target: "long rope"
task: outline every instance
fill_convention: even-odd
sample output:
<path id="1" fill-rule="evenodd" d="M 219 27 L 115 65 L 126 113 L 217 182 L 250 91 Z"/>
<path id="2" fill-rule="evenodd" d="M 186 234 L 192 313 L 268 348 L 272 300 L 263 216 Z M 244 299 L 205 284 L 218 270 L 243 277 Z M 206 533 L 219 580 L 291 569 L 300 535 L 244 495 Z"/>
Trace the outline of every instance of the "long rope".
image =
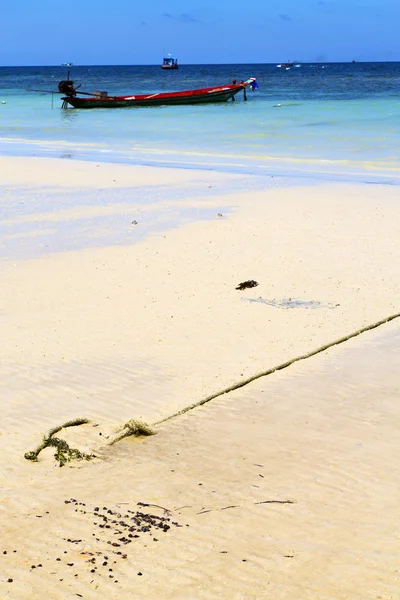
<path id="1" fill-rule="evenodd" d="M 267 376 L 275 372 L 286 368 L 299 361 L 304 360 L 322 352 L 334 346 L 345 342 L 352 338 L 357 336 L 365 332 L 376 328 L 395 319 L 400 317 L 400 313 L 397 313 L 372 324 L 364 327 L 350 334 L 340 338 L 332 342 L 323 345 L 305 354 L 301 355 L 272 368 L 268 369 L 236 383 L 203 399 L 188 406 L 165 418 L 154 423 L 153 426 L 159 425 L 176 417 L 180 416 L 193 409 L 203 405 L 220 396 L 240 388 L 262 377 Z"/>
<path id="2" fill-rule="evenodd" d="M 312 351 L 294 358 L 272 368 L 268 369 L 236 383 L 220 391 L 206 397 L 182 409 L 167 417 L 156 422 L 150 427 L 145 423 L 133 419 L 127 422 L 120 431 L 108 444 L 111 445 L 128 436 L 153 435 L 157 432 L 151 428 L 157 426 L 207 403 L 220 396 L 240 388 L 260 378 L 286 368 L 299 361 L 304 360 L 342 343 L 367 331 L 371 330 L 400 317 L 400 312 L 358 330 L 334 341 L 323 345 Z M 89 419 L 79 418 L 53 428 L 44 436 L 42 441 L 34 451 L 24 453 L 25 459 L 36 462 L 41 451 L 50 445 L 58 448 L 55 457 L 61 466 L 72 460 L 89 460 L 96 457 L 95 455 L 88 455 L 72 448 L 63 439 L 52 437 L 64 428 L 91 423 Z"/>

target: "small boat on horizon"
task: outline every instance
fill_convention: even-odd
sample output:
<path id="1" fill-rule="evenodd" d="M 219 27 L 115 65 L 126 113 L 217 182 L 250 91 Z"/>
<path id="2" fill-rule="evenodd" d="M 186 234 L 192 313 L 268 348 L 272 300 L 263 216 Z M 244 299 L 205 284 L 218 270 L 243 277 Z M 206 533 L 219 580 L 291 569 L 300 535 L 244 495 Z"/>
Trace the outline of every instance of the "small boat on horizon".
<path id="1" fill-rule="evenodd" d="M 161 66 L 162 69 L 167 70 L 171 70 L 178 69 L 178 60 L 177 58 L 173 58 L 171 54 L 168 54 L 168 56 L 164 58 L 163 57 L 163 62 Z"/>
<path id="2" fill-rule="evenodd" d="M 235 95 L 243 89 L 244 95 L 244 100 L 247 101 L 246 89 L 247 85 L 252 90 L 258 89 L 258 84 L 256 78 L 252 77 L 246 80 L 238 82 L 235 80 L 231 83 L 226 85 L 214 87 L 163 93 L 156 93 L 135 95 L 119 96 L 111 96 L 105 91 L 97 91 L 90 93 L 78 90 L 80 86 L 74 87 L 74 82 L 68 79 L 60 82 L 58 85 L 58 91 L 64 95 L 62 108 L 66 108 L 70 105 L 75 108 L 103 108 L 156 106 L 169 105 L 183 105 L 222 102 L 230 100 L 235 100 Z"/>
<path id="3" fill-rule="evenodd" d="M 277 67 L 286 68 L 284 69 L 288 70 L 294 67 L 298 67 L 302 66 L 300 64 L 296 64 L 290 61 L 286 62 L 288 63 L 283 63 L 277 64 Z"/>
<path id="4" fill-rule="evenodd" d="M 72 67 L 73 65 L 73 63 L 71 62 L 65 62 L 61 64 L 61 66 L 66 67 Z"/>

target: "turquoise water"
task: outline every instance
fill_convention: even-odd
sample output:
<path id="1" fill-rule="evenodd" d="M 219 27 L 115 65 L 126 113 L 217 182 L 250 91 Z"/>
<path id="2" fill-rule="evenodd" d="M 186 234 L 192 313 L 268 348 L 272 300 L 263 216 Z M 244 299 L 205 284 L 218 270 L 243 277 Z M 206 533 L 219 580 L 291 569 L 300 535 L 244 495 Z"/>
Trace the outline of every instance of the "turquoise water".
<path id="1" fill-rule="evenodd" d="M 84 91 L 106 90 L 111 94 L 123 94 L 181 90 L 218 85 L 255 76 L 260 84 L 257 92 L 247 92 L 248 102 L 239 94 L 236 101 L 212 105 L 90 110 L 62 109 L 60 95 L 36 92 L 29 90 L 56 90 L 58 81 L 66 78 L 67 69 L 60 67 L 0 67 L 0 110 L 0 155 L 48 156 L 103 161 L 200 167 L 251 173 L 344 176 L 349 179 L 385 177 L 388 182 L 397 182 L 400 157 L 400 63 L 328 63 L 316 65 L 306 64 L 286 70 L 275 65 L 182 65 L 178 71 L 165 72 L 158 66 L 72 67 L 71 77 Z"/>

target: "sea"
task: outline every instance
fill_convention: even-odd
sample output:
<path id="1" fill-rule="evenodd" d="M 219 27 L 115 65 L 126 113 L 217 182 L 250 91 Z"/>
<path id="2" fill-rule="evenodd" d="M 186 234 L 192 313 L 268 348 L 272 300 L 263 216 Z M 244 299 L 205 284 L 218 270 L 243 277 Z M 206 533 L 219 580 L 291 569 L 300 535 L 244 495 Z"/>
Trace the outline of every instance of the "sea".
<path id="1" fill-rule="evenodd" d="M 271 174 L 334 179 L 383 181 L 397 183 L 400 161 L 400 62 L 374 63 L 300 63 L 287 68 L 273 64 L 181 65 L 178 70 L 164 71 L 159 66 L 60 66 L 0 67 L 0 155 L 59 157 L 72 159 L 209 169 L 244 173 Z M 62 107 L 61 95 L 57 93 L 58 82 L 67 78 L 68 72 L 75 85 L 88 92 L 100 90 L 116 96 L 211 87 L 255 76 L 259 87 L 253 92 L 247 89 L 247 102 L 241 91 L 234 101 L 209 105 L 141 107 L 85 110 Z"/>

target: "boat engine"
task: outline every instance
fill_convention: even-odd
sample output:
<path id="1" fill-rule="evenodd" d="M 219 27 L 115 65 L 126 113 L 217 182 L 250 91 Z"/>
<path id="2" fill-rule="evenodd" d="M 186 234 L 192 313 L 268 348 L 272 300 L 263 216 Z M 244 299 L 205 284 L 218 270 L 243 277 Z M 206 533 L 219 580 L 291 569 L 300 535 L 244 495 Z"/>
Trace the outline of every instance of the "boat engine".
<path id="1" fill-rule="evenodd" d="M 59 82 L 58 87 L 59 92 L 65 95 L 66 96 L 72 97 L 76 96 L 76 89 L 74 86 L 74 82 L 71 80 L 64 80 Z"/>

